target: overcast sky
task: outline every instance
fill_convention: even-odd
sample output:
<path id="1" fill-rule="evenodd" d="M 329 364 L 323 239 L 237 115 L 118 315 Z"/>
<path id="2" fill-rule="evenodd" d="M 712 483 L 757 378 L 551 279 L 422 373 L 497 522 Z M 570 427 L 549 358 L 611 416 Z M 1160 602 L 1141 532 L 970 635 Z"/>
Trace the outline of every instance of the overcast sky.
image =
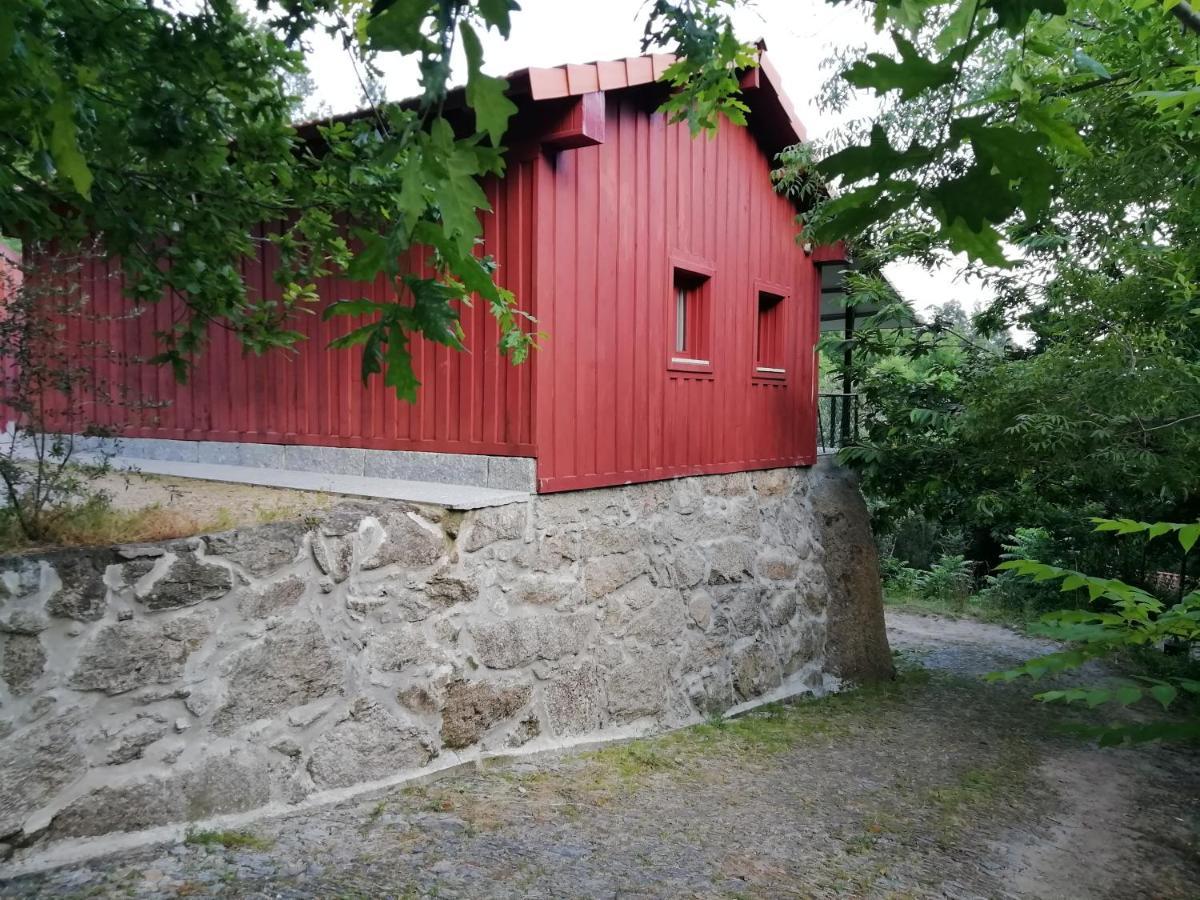
<path id="1" fill-rule="evenodd" d="M 817 91 L 829 74 L 820 65 L 835 47 L 867 44 L 885 49 L 891 43 L 876 36 L 860 10 L 846 4 L 834 6 L 822 0 L 757 0 L 738 13 L 736 25 L 743 40 L 765 38 L 772 61 L 782 76 L 784 88 L 811 137 L 819 137 L 841 124 L 841 118 L 820 110 L 816 104 Z M 499 75 L 530 66 L 553 66 L 638 55 L 647 0 L 521 0 L 522 10 L 514 16 L 511 38 L 506 42 L 493 33 L 484 38 L 486 71 Z M 318 87 L 318 99 L 339 112 L 359 107 L 361 92 L 351 57 L 332 40 L 316 39 L 309 65 Z M 893 266 L 887 274 L 905 296 L 921 308 L 956 297 L 970 307 L 978 303 L 979 291 L 952 280 L 957 267 L 953 264 L 934 274 L 915 266 Z M 399 99 L 416 94 L 416 70 L 411 61 L 385 62 L 387 98 Z M 870 115 L 873 105 L 868 96 L 850 108 L 848 115 Z M 464 67 L 459 59 L 455 69 L 459 81 Z"/>

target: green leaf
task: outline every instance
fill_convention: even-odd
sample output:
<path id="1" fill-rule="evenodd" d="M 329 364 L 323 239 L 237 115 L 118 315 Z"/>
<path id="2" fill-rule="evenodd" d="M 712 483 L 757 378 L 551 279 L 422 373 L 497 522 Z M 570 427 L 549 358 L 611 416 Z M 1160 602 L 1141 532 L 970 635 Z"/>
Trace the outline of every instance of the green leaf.
<path id="1" fill-rule="evenodd" d="M 818 163 L 818 171 L 830 178 L 839 176 L 849 183 L 860 181 L 870 177 L 886 178 L 902 169 L 915 167 L 931 162 L 943 149 L 925 147 L 914 141 L 907 150 L 899 151 L 892 148 L 882 127 L 876 124 L 871 131 L 868 145 L 849 146 Z"/>
<path id="2" fill-rule="evenodd" d="M 955 77 L 956 69 L 953 62 L 946 59 L 936 62 L 927 59 L 920 54 L 914 45 L 899 32 L 893 32 L 892 39 L 900 54 L 900 61 L 879 53 L 868 54 L 865 61 L 857 62 L 846 69 L 842 76 L 852 85 L 859 88 L 870 88 L 881 95 L 893 90 L 900 90 L 902 100 L 914 97 L 926 90 L 947 84 Z"/>
<path id="3" fill-rule="evenodd" d="M 367 20 L 366 33 L 370 49 L 383 51 L 394 50 L 406 54 L 433 48 L 433 44 L 424 33 L 422 27 L 429 14 L 429 7 L 427 3 L 410 0 L 391 0 L 391 2 L 377 2 Z"/>
<path id="4" fill-rule="evenodd" d="M 1063 15 L 1067 12 L 1065 0 L 987 0 L 985 5 L 995 11 L 998 25 L 1014 34 L 1022 30 L 1035 12 L 1051 15 Z"/>
<path id="5" fill-rule="evenodd" d="M 494 28 L 505 38 L 509 38 L 511 27 L 510 12 L 520 10 L 520 5 L 514 0 L 478 0 L 478 11 L 487 25 Z"/>
<path id="6" fill-rule="evenodd" d="M 1200 523 L 1194 523 L 1182 527 L 1179 531 L 1179 541 L 1182 547 L 1185 552 L 1190 552 L 1200 537 Z"/>
<path id="7" fill-rule="evenodd" d="M 995 172 L 990 162 L 978 161 L 962 176 L 945 180 L 929 191 L 930 196 L 940 209 L 939 218 L 946 224 L 960 219 L 969 230 L 977 235 L 981 234 L 987 223 L 1001 223 L 1008 219 L 1018 207 L 1019 199 L 1011 187 L 1011 180 L 1006 176 Z M 997 249 L 1000 240 L 997 234 Z"/>
<path id="8" fill-rule="evenodd" d="M 943 228 L 941 233 L 953 249 L 967 253 L 969 257 L 989 265 L 1006 268 L 1010 263 L 1003 253 L 1000 243 L 1001 236 L 994 228 L 986 224 L 977 230 L 971 229 L 963 219 L 957 218 L 948 225 Z"/>
<path id="9" fill-rule="evenodd" d="M 1140 700 L 1142 696 L 1142 690 L 1136 686 L 1130 685 L 1125 685 L 1118 688 L 1115 693 L 1115 699 L 1117 703 L 1123 706 L 1128 706 Z"/>
<path id="10" fill-rule="evenodd" d="M 488 133 L 493 146 L 499 146 L 507 128 L 509 119 L 516 113 L 517 107 L 506 95 L 508 84 L 506 80 L 489 76 L 482 72 L 483 52 L 478 36 L 467 22 L 463 21 L 459 27 L 468 65 L 468 79 L 466 91 L 467 102 L 475 112 L 477 130 Z"/>
<path id="11" fill-rule="evenodd" d="M 80 149 L 78 141 L 78 130 L 75 122 L 73 105 L 70 96 L 61 88 L 47 114 L 51 124 L 51 131 L 49 147 L 56 169 L 71 182 L 76 192 L 86 198 L 90 198 L 93 175 Z"/>
<path id="12" fill-rule="evenodd" d="M 1034 103 L 1022 103 L 1019 107 L 1020 116 L 1044 134 L 1055 146 L 1084 157 L 1091 157 L 1091 152 L 1075 128 L 1061 117 L 1063 107 L 1059 106 L 1053 109 L 1049 109 Z"/>
<path id="13" fill-rule="evenodd" d="M 1111 78 L 1111 74 L 1104 66 L 1087 54 L 1080 50 L 1076 50 L 1073 55 L 1073 59 L 1077 68 L 1101 78 Z"/>
<path id="14" fill-rule="evenodd" d="M 1166 710 L 1176 698 L 1178 694 L 1177 689 L 1171 685 L 1163 683 L 1152 686 L 1149 690 L 1150 695 Z"/>

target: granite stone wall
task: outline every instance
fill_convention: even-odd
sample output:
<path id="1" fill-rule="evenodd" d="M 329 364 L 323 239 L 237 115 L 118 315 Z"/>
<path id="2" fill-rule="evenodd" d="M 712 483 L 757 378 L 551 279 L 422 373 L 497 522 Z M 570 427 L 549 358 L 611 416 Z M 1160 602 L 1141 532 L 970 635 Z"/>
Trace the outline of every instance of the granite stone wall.
<path id="1" fill-rule="evenodd" d="M 825 661 L 832 572 L 825 562 L 847 558 L 822 547 L 822 518 L 814 514 L 813 487 L 826 472 L 782 469 L 535 497 L 529 501 L 465 513 L 386 501 L 347 501 L 307 521 L 276 523 L 159 544 L 62 551 L 0 560 L 0 855 L 22 846 L 126 831 L 297 802 L 322 792 L 413 774 L 490 752 L 529 749 L 683 724 L 780 691 L 825 691 L 838 683 Z M 855 668 L 842 658 L 839 676 Z"/>

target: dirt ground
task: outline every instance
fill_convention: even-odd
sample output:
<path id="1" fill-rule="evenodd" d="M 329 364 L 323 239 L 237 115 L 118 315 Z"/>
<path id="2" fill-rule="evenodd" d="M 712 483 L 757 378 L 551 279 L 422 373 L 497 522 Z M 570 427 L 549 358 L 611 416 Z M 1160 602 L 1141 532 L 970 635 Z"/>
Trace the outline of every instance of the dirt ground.
<path id="1" fill-rule="evenodd" d="M 155 846 L 0 884 L 1 897 L 67 896 L 394 897 L 509 897 L 1113 898 L 1194 898 L 1200 895 L 1200 750 L 1161 747 L 1103 750 L 1061 730 L 1063 711 L 1029 701 L 1030 686 L 983 683 L 977 676 L 1042 650 L 1043 645 L 996 626 L 889 613 L 889 637 L 900 656 L 902 676 L 892 684 L 770 708 L 733 720 L 604 748 L 499 761 L 423 785 L 392 788 L 320 809 L 264 820 L 242 833 L 194 833 L 189 842 Z"/>
<path id="2" fill-rule="evenodd" d="M 305 515 L 307 511 L 326 507 L 339 498 L 331 494 L 167 476 L 118 471 L 111 471 L 94 482 L 94 487 L 108 494 L 114 507 L 124 510 L 136 510 L 151 506 L 181 510 L 199 522 L 222 521 L 230 527 Z"/>

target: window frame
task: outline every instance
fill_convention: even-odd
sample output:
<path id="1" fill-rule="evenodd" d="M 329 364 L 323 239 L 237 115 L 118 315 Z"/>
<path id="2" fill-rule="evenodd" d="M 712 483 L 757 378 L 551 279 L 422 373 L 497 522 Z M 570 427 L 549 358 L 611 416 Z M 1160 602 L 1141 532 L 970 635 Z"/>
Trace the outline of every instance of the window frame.
<path id="1" fill-rule="evenodd" d="M 791 301 L 793 292 L 791 286 L 756 278 L 753 284 L 753 298 L 754 324 L 752 329 L 750 354 L 752 379 L 757 382 L 774 383 L 787 383 L 791 373 L 788 363 L 793 357 L 792 353 L 794 336 L 792 326 Z M 778 349 L 781 365 L 765 365 L 760 356 L 762 313 L 762 298 L 763 294 L 778 298 L 774 306 L 778 310 L 780 335 Z"/>
<path id="2" fill-rule="evenodd" d="M 683 253 L 671 253 L 668 268 L 669 287 L 666 320 L 666 368 L 674 376 L 686 374 L 712 378 L 714 372 L 712 331 L 713 319 L 713 279 L 716 269 L 710 261 Z M 682 353 L 676 349 L 680 325 L 678 318 L 681 289 L 694 299 L 696 311 L 694 316 L 685 318 L 685 349 Z"/>

